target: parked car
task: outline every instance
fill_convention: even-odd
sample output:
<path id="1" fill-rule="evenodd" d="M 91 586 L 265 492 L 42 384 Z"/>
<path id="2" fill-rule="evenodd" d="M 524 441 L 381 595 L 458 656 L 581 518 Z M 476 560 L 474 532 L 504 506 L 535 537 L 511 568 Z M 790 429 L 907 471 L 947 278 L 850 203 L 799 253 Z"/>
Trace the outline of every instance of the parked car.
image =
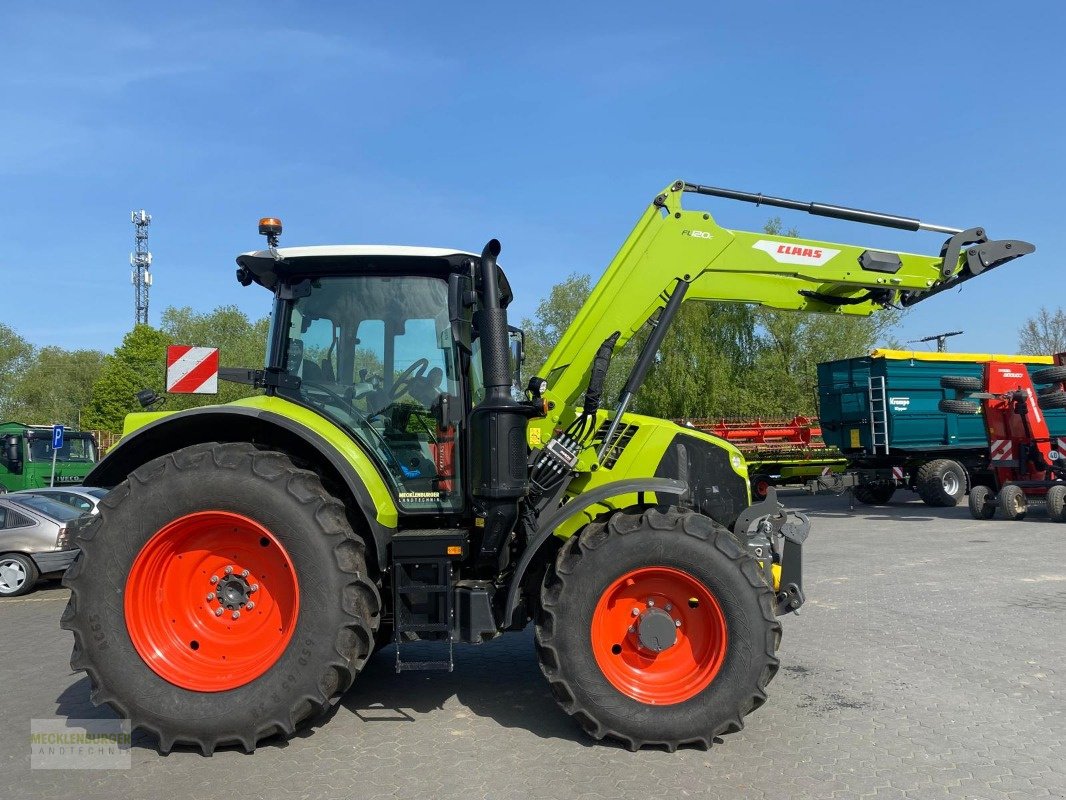
<path id="1" fill-rule="evenodd" d="M 23 495 L 34 495 L 48 498 L 77 509 L 83 513 L 96 514 L 99 501 L 107 494 L 108 490 L 99 488 L 77 486 L 79 487 L 51 487 L 20 490 L 12 493 L 13 498 Z"/>
<path id="2" fill-rule="evenodd" d="M 41 576 L 58 574 L 66 570 L 80 551 L 70 545 L 74 538 L 74 530 L 92 517 L 75 508 L 46 497 L 30 494 L 11 493 L 0 496 L 0 597 L 13 597 L 27 593 L 34 587 Z"/>

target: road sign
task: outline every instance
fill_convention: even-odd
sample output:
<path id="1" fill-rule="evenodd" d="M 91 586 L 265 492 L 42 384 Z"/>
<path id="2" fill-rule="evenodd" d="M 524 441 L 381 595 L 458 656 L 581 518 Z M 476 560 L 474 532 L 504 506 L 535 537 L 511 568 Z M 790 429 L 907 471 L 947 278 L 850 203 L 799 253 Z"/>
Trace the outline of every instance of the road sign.
<path id="1" fill-rule="evenodd" d="M 64 442 L 64 425 L 53 425 L 52 434 L 52 464 L 51 471 L 50 486 L 54 488 L 56 478 L 55 474 L 56 470 L 56 464 L 58 451 L 62 449 Z"/>
<path id="2" fill-rule="evenodd" d="M 218 390 L 219 355 L 217 348 L 197 347 L 182 345 L 172 345 L 167 347 L 166 391 L 172 393 L 216 394 Z"/>

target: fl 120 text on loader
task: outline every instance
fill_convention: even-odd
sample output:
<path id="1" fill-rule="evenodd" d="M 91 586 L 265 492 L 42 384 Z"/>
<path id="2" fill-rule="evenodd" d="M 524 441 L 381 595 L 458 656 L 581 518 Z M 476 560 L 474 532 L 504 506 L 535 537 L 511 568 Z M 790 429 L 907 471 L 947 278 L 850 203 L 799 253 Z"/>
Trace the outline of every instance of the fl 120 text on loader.
<path id="1" fill-rule="evenodd" d="M 89 673 L 93 697 L 157 736 L 163 752 L 180 743 L 210 751 L 234 743 L 250 751 L 266 736 L 288 735 L 346 692 L 375 648 L 394 641 L 396 669 L 451 669 L 453 642 L 479 643 L 534 623 L 539 662 L 561 707 L 595 738 L 612 737 L 631 747 L 710 746 L 714 737 L 741 729 L 743 717 L 762 704 L 779 663 L 780 617 L 803 604 L 801 561 L 808 520 L 783 508 L 773 493 L 752 506 L 741 453 L 719 438 L 627 410 L 682 303 L 696 299 L 820 313 L 867 315 L 885 306 L 913 304 L 1034 249 L 1024 242 L 988 240 L 983 229 L 953 230 L 908 218 L 676 182 L 654 198 L 520 401 L 512 393 L 522 338 L 506 321 L 511 292 L 493 239 L 479 255 L 447 249 L 391 246 L 278 247 L 279 221 L 260 222 L 270 247 L 238 257 L 238 281 L 263 287 L 275 297 L 265 367 L 223 376 L 263 388 L 263 394 L 226 405 L 129 416 L 124 437 L 85 481 L 112 489 L 78 542 L 82 554 L 66 576 L 72 595 L 61 624 L 74 633 L 73 668 Z M 863 223 L 948 234 L 939 255 L 929 256 L 724 229 L 707 212 L 682 209 L 686 193 L 747 201 Z M 603 386 L 613 355 L 646 324 L 651 328 L 618 400 L 604 408 Z M 437 641 L 438 660 L 411 661 L 410 641 Z"/>

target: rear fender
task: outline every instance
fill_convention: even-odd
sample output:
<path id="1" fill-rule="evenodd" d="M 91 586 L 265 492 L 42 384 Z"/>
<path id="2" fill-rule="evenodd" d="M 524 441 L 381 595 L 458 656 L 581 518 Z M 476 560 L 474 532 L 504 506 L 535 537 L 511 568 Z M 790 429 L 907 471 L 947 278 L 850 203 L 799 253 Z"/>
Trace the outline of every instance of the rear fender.
<path id="1" fill-rule="evenodd" d="M 120 483 L 143 464 L 181 448 L 207 442 L 247 442 L 282 451 L 311 466 L 332 486 L 349 509 L 358 508 L 361 514 L 349 514 L 354 518 L 361 518 L 365 525 L 356 527 L 357 533 L 370 534 L 367 544 L 373 551 L 367 560 L 384 570 L 388 542 L 397 525 L 397 509 L 373 463 L 343 431 L 315 414 L 314 429 L 279 412 L 289 409 L 262 407 L 280 404 L 304 411 L 282 399 L 254 397 L 255 404 L 214 406 L 187 410 L 155 418 L 121 439 L 86 477 L 83 485 L 110 488 Z"/>

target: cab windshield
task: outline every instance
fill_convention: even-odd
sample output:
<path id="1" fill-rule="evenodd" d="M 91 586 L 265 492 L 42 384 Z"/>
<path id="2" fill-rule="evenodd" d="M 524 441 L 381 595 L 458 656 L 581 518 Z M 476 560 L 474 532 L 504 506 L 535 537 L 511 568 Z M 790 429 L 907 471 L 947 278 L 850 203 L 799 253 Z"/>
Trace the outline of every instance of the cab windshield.
<path id="1" fill-rule="evenodd" d="M 391 482 L 401 507 L 409 511 L 452 511 L 461 507 L 462 495 L 458 482 L 456 428 L 452 420 L 460 395 L 448 313 L 447 284 L 436 278 L 421 276 L 361 276 L 313 279 L 309 295 L 292 300 L 285 351 L 286 371 L 300 379 L 296 392 L 302 402 L 315 407 L 353 434 L 376 459 Z"/>
<path id="2" fill-rule="evenodd" d="M 67 433 L 64 438 L 64 445 L 55 453 L 57 462 L 96 462 L 96 455 L 93 440 L 87 436 L 78 436 Z M 49 431 L 39 436 L 31 436 L 28 440 L 28 457 L 30 461 L 52 461 L 53 455 L 51 432 Z"/>

